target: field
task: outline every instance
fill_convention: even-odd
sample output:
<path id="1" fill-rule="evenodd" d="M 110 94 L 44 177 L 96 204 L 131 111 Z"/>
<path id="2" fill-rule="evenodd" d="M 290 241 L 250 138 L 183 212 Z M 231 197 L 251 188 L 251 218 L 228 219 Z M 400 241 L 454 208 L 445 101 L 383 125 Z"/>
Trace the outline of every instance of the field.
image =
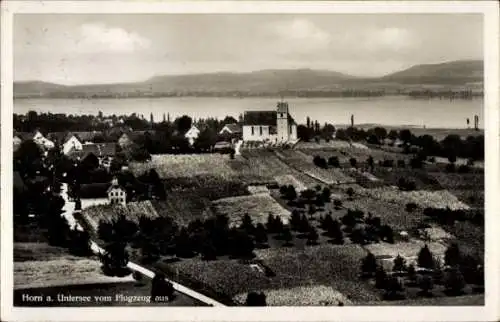
<path id="1" fill-rule="evenodd" d="M 322 285 L 315 285 L 313 286 L 301 286 L 285 289 L 272 289 L 266 290 L 266 302 L 268 306 L 293 306 L 298 304 L 299 302 L 301 306 L 334 306 L 341 302 L 345 305 L 353 303 L 345 296 L 331 287 Z M 234 300 L 238 303 L 244 304 L 246 299 L 247 293 L 235 295 Z"/>
<path id="2" fill-rule="evenodd" d="M 399 180 L 402 178 L 413 181 L 415 184 L 417 190 L 439 190 L 443 189 L 438 180 L 427 172 L 426 170 L 404 168 L 385 168 L 377 166 L 374 168 L 373 175 L 381 180 L 387 185 L 398 186 Z"/>
<path id="3" fill-rule="evenodd" d="M 353 200 L 345 199 L 342 202 L 344 208 L 363 211 L 366 217 L 370 213 L 374 216 L 380 217 L 383 224 L 387 224 L 391 226 L 394 231 L 407 230 L 411 230 L 419 225 L 425 217 L 420 209 L 415 210 L 411 213 L 406 212 L 404 205 L 400 205 L 373 198 L 362 197 L 358 197 Z M 346 213 L 343 210 L 342 215 Z"/>
<path id="4" fill-rule="evenodd" d="M 171 192 L 167 194 L 166 200 L 158 201 L 151 201 L 158 214 L 163 217 L 171 217 L 179 226 L 185 226 L 195 219 L 200 219 L 205 216 L 205 212 L 210 206 L 210 199 L 198 195 L 196 191 L 181 191 L 177 192 Z"/>
<path id="5" fill-rule="evenodd" d="M 201 283 L 200 287 L 207 289 L 227 297 L 232 297 L 236 302 L 240 302 L 243 295 L 250 291 L 262 291 L 267 294 L 269 302 L 284 305 L 317 305 L 319 301 L 329 299 L 332 305 L 337 305 L 336 299 L 344 299 L 346 304 L 361 301 L 378 300 L 379 296 L 369 285 L 359 280 L 358 269 L 360 261 L 367 253 L 357 245 L 341 246 L 323 245 L 315 247 L 308 247 L 300 251 L 293 248 L 285 248 L 261 250 L 256 251 L 257 257 L 253 262 L 267 267 L 276 275 L 267 277 L 263 272 L 251 268 L 250 263 L 229 259 L 220 259 L 216 261 L 203 261 L 193 258 L 169 264 L 160 263 L 158 266 L 169 272 L 177 271 L 182 273 L 184 278 L 189 278 L 195 283 Z M 312 295 L 307 298 L 295 296 L 293 290 L 298 290 Z M 324 293 L 317 300 L 312 298 L 317 294 L 311 294 L 313 290 Z"/>
<path id="6" fill-rule="evenodd" d="M 228 165 L 229 155 L 215 154 L 194 154 L 192 155 L 153 155 L 150 162 L 133 162 L 129 164 L 130 170 L 137 176 L 151 169 L 155 169 L 161 179 L 205 175 L 214 175 L 229 179 L 234 177 L 238 174 Z"/>
<path id="7" fill-rule="evenodd" d="M 121 278 L 113 277 L 109 277 L 102 274 L 100 262 L 96 259 L 83 258 L 70 255 L 65 249 L 51 246 L 45 243 L 14 243 L 14 289 L 55 286 L 73 284 L 89 284 L 102 283 L 127 282 L 133 281 L 131 276 Z"/>
<path id="8" fill-rule="evenodd" d="M 248 196 L 244 196 L 220 199 L 212 202 L 212 206 L 216 214 L 220 214 L 227 215 L 229 219 L 229 226 L 235 226 L 239 225 L 244 215 L 247 214 L 252 218 L 254 224 L 261 223 L 266 224 L 268 215 L 271 214 L 278 216 L 282 219 L 283 223 L 288 223 L 291 213 L 285 209 L 268 194 L 264 193 L 265 194 L 259 194 Z"/>
<path id="9" fill-rule="evenodd" d="M 412 263 L 416 265 L 416 260 L 419 252 L 422 247 L 427 244 L 430 250 L 436 258 L 441 258 L 443 256 L 447 246 L 441 243 L 435 242 L 424 243 L 426 242 L 416 239 L 412 239 L 407 242 L 398 242 L 394 244 L 384 243 L 379 243 L 367 245 L 365 247 L 368 251 L 372 252 L 380 261 L 384 268 L 388 270 L 392 269 L 394 258 L 399 255 L 405 258 L 408 264 Z"/>
<path id="10" fill-rule="evenodd" d="M 284 162 L 292 167 L 317 180 L 322 183 L 330 185 L 335 184 L 342 184 L 352 182 L 355 180 L 348 176 L 339 169 L 323 169 L 316 166 L 313 162 L 313 157 L 306 154 L 300 151 L 296 150 L 284 150 L 282 151 L 276 152 L 276 155 Z"/>
<path id="11" fill-rule="evenodd" d="M 128 219 L 138 223 L 141 217 L 157 218 L 159 215 L 156 210 L 151 201 L 141 201 L 139 202 L 130 202 L 125 205 L 127 206 L 115 205 L 102 205 L 92 206 L 83 210 L 82 211 L 82 216 L 93 228 L 96 232 L 100 221 L 111 222 L 123 215 Z"/>
<path id="12" fill-rule="evenodd" d="M 399 189 L 387 187 L 388 188 L 362 189 L 355 192 L 360 195 L 358 198 L 363 198 L 367 197 L 391 203 L 397 204 L 403 207 L 409 203 L 415 203 L 418 207 L 423 208 L 431 207 L 434 208 L 449 208 L 453 210 L 462 209 L 469 209 L 470 207 L 461 201 L 447 190 L 427 191 L 423 190 L 409 191 L 400 191 Z"/>

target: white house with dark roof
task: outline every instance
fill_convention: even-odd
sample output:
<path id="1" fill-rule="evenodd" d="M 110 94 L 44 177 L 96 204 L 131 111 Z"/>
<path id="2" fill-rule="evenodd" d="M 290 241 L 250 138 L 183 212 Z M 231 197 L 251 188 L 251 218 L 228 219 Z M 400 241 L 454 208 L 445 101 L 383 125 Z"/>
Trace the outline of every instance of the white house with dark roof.
<path id="1" fill-rule="evenodd" d="M 243 141 L 257 141 L 277 143 L 293 142 L 297 140 L 297 124 L 289 113 L 288 104 L 287 102 L 278 102 L 276 111 L 247 111 L 244 113 L 243 132 Z"/>
<path id="2" fill-rule="evenodd" d="M 112 205 L 119 204 L 125 206 L 126 204 L 126 192 L 124 188 L 119 185 L 118 180 L 117 178 L 113 178 L 111 185 L 108 189 L 107 191 L 109 203 Z"/>

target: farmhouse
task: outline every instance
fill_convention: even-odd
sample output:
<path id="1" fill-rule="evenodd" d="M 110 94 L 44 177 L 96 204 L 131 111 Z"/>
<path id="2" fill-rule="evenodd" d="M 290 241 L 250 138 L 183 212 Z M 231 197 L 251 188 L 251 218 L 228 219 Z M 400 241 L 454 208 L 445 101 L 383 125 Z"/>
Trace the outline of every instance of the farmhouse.
<path id="1" fill-rule="evenodd" d="M 289 113 L 288 104 L 287 102 L 278 102 L 276 111 L 246 111 L 244 114 L 243 137 L 243 141 L 255 141 L 281 143 L 297 141 L 297 124 Z"/>
<path id="2" fill-rule="evenodd" d="M 126 205 L 126 193 L 125 189 L 120 186 L 117 178 L 113 178 L 111 185 L 108 189 L 107 192 L 109 203 L 113 205 L 114 204 L 120 204 L 124 206 Z"/>

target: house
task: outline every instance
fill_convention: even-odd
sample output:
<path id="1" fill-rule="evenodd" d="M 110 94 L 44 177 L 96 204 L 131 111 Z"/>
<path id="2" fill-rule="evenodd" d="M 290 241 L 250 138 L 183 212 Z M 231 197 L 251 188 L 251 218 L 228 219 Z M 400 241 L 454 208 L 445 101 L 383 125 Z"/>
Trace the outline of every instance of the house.
<path id="1" fill-rule="evenodd" d="M 137 141 L 142 138 L 143 138 L 148 135 L 153 136 L 155 133 L 155 131 L 134 131 L 130 132 L 123 132 L 120 137 L 119 137 L 117 142 L 120 147 L 123 148 L 127 148 L 129 147 Z"/>
<path id="2" fill-rule="evenodd" d="M 255 141 L 281 143 L 289 142 L 293 142 L 297 140 L 297 124 L 289 113 L 288 104 L 287 102 L 278 102 L 276 111 L 247 111 L 244 113 L 243 138 L 244 141 Z"/>
<path id="3" fill-rule="evenodd" d="M 16 132 L 13 138 L 14 150 L 16 150 L 23 141 L 32 140 L 39 146 L 45 150 L 51 149 L 55 147 L 55 146 L 54 142 L 44 137 L 44 135 L 38 130 L 35 131 L 31 133 L 29 132 Z"/>
<path id="4" fill-rule="evenodd" d="M 187 140 L 188 140 L 190 145 L 193 145 L 195 140 L 197 139 L 200 133 L 200 131 L 197 127 L 193 125 L 184 135 Z"/>
<path id="5" fill-rule="evenodd" d="M 33 136 L 32 140 L 36 143 L 41 147 L 47 150 L 50 149 L 54 148 L 55 146 L 54 142 L 50 140 L 43 136 L 43 135 L 40 131 L 36 130 L 33 135 Z"/>
<path id="6" fill-rule="evenodd" d="M 117 178 L 115 176 L 112 181 L 111 185 L 108 189 L 107 192 L 109 203 L 112 205 L 116 204 L 120 204 L 124 206 L 126 205 L 126 192 L 124 188 L 120 186 Z"/>
<path id="7" fill-rule="evenodd" d="M 83 149 L 83 145 L 82 143 L 75 135 L 71 135 L 70 138 L 65 141 L 62 145 L 62 150 L 63 154 L 68 155 L 69 152 L 73 150 L 74 151 L 81 150 Z"/>
<path id="8" fill-rule="evenodd" d="M 23 141 L 22 137 L 20 135 L 16 134 L 14 134 L 13 139 L 13 152 L 17 151 L 17 150 Z"/>
<path id="9" fill-rule="evenodd" d="M 227 124 L 223 127 L 219 133 L 221 135 L 237 135 L 242 133 L 242 129 L 240 125 L 236 123 L 231 123 L 233 124 Z"/>
<path id="10" fill-rule="evenodd" d="M 98 143 L 96 144 L 85 144 L 81 145 L 81 149 L 71 149 L 67 154 L 70 159 L 81 161 L 88 157 L 90 155 L 95 155 L 98 159 L 100 165 L 108 166 L 116 153 L 116 143 Z"/>

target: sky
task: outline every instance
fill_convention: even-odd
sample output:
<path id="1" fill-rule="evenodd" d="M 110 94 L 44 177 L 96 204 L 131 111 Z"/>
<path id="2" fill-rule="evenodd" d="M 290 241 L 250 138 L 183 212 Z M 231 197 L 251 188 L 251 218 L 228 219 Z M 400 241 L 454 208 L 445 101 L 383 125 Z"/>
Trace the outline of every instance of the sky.
<path id="1" fill-rule="evenodd" d="M 14 81 L 36 80 L 65 84 L 93 84 L 142 81 L 157 75 L 165 75 L 218 72 L 247 72 L 265 69 L 286 69 L 307 68 L 337 71 L 356 76 L 380 76 L 419 64 L 434 63 L 464 59 L 483 59 L 483 47 L 482 16 L 478 14 L 313 14 L 307 15 L 285 14 L 121 14 L 16 14 L 14 20 Z"/>

